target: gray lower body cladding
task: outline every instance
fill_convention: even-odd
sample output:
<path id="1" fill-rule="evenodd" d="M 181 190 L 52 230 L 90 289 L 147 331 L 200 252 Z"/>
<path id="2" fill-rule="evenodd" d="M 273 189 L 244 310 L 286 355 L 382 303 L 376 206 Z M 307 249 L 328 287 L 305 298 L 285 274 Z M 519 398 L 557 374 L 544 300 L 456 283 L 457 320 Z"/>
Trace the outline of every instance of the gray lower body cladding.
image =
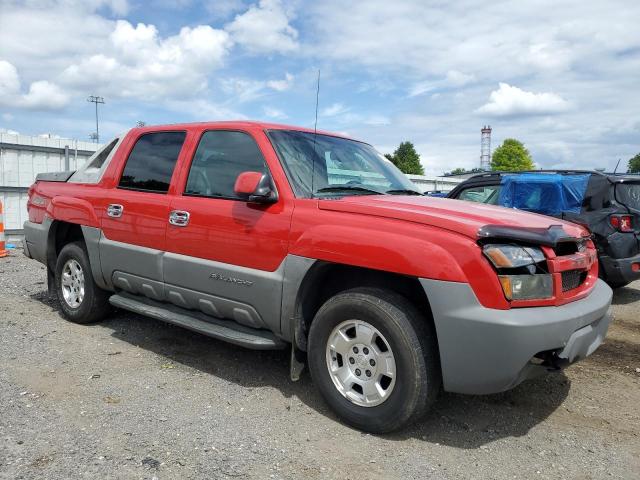
<path id="1" fill-rule="evenodd" d="M 536 307 L 505 310 L 490 309 L 482 306 L 468 284 L 420 279 L 431 304 L 439 345 L 444 389 L 450 392 L 473 394 L 489 394 L 504 391 L 514 387 L 524 380 L 545 372 L 547 367 L 531 363 L 532 358 L 540 352 L 553 351 L 559 359 L 572 362 L 588 356 L 602 343 L 611 319 L 610 308 L 612 290 L 600 279 L 589 296 L 581 300 L 557 307 Z"/>
<path id="2" fill-rule="evenodd" d="M 24 224 L 24 237 L 23 241 L 24 253 L 26 256 L 46 265 L 47 261 L 48 235 L 51 224 L 51 220 L 46 217 L 42 224 L 39 224 L 26 221 Z"/>
<path id="3" fill-rule="evenodd" d="M 634 270 L 634 264 L 636 265 L 640 264 L 640 254 L 632 257 L 624 258 L 614 258 L 604 255 L 599 256 L 600 267 L 604 272 L 607 281 L 620 284 L 625 284 L 640 279 L 640 270 Z"/>

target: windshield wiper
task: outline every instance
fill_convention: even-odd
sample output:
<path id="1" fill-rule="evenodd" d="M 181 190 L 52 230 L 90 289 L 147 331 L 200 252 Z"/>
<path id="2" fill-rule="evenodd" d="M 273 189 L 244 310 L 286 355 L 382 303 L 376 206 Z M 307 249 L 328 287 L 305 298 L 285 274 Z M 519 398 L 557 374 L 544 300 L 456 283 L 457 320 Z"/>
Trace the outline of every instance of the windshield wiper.
<path id="1" fill-rule="evenodd" d="M 383 194 L 382 192 L 372 189 L 360 186 L 350 185 L 336 185 L 334 186 L 326 187 L 318 189 L 316 193 L 348 192 L 351 191 L 362 192 L 374 194 Z"/>
<path id="2" fill-rule="evenodd" d="M 423 196 L 424 194 L 419 192 L 415 190 L 407 189 L 390 189 L 392 190 L 388 190 L 384 193 L 389 194 L 396 194 L 400 195 L 404 194 L 409 195 L 416 195 Z"/>

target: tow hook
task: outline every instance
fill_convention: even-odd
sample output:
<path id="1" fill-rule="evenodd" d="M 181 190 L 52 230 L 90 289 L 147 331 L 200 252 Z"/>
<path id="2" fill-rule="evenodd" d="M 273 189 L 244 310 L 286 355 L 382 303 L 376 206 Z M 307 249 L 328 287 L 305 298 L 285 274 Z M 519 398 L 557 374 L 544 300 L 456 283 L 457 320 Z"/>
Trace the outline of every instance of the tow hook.
<path id="1" fill-rule="evenodd" d="M 543 361 L 542 365 L 546 367 L 548 371 L 552 372 L 556 372 L 561 370 L 565 368 L 570 363 L 568 359 L 558 357 L 557 351 L 548 351 L 543 353 Z"/>

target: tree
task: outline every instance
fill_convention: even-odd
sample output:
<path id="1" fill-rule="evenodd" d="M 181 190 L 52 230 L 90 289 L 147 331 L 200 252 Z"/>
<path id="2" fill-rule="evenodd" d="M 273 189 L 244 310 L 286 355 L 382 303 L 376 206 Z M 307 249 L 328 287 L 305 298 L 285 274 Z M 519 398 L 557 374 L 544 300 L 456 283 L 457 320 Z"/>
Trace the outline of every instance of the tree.
<path id="1" fill-rule="evenodd" d="M 459 175 L 475 173 L 483 173 L 484 171 L 482 168 L 476 167 L 469 170 L 459 167 L 454 169 L 450 172 L 445 172 L 444 176 L 445 175 Z"/>
<path id="2" fill-rule="evenodd" d="M 491 169 L 495 171 L 510 171 L 533 170 L 535 167 L 529 151 L 525 147 L 522 142 L 512 138 L 504 139 L 503 144 L 496 148 L 493 153 L 491 161 Z"/>
<path id="3" fill-rule="evenodd" d="M 405 174 L 411 174 L 422 175 L 424 174 L 424 170 L 420 162 L 420 156 L 416 151 L 414 146 L 410 141 L 400 142 L 399 147 L 395 150 L 393 154 L 385 154 L 385 157 L 391 161 L 395 165 Z"/>
<path id="4" fill-rule="evenodd" d="M 628 165 L 628 173 L 640 173 L 640 152 L 633 157 L 629 160 Z"/>

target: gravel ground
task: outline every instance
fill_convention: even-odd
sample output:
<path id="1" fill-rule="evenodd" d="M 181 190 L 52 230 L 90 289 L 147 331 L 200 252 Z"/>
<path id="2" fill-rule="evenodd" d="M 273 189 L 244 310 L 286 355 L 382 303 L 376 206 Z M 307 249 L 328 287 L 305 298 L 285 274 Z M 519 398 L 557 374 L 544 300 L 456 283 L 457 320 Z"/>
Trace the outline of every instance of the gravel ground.
<path id="1" fill-rule="evenodd" d="M 306 372 L 298 383 L 288 379 L 288 352 L 255 352 L 235 347 L 188 331 L 121 311 L 99 325 L 83 326 L 69 323 L 60 316 L 57 300 L 47 297 L 45 268 L 21 255 L 19 250 L 0 263 L 0 478 L 38 479 L 103 478 L 339 478 L 343 479 L 472 478 L 562 478 L 567 479 L 640 478 L 640 282 L 615 292 L 615 320 L 604 345 L 593 356 L 561 373 L 530 381 L 505 394 L 478 397 L 443 394 L 428 418 L 404 432 L 381 436 L 366 435 L 341 424 L 322 402 Z"/>

